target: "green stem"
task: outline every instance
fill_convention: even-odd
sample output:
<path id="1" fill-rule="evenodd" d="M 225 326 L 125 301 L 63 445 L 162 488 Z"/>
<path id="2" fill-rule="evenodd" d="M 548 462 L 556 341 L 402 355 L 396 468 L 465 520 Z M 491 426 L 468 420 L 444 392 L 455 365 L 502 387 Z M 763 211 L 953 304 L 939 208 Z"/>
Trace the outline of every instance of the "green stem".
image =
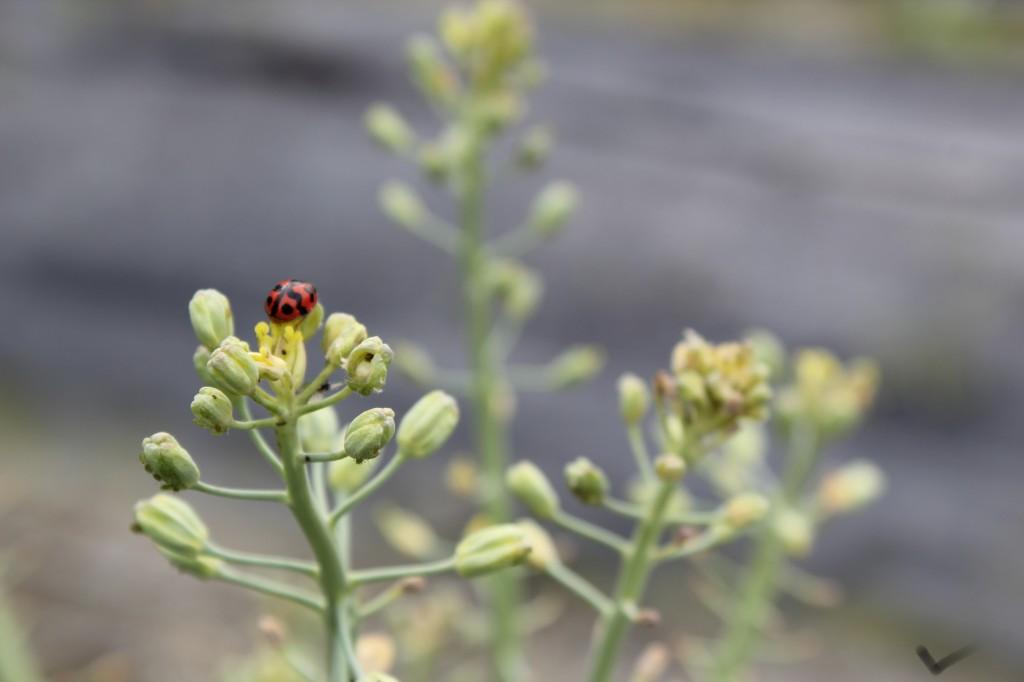
<path id="1" fill-rule="evenodd" d="M 238 572 L 223 566 L 216 575 L 217 579 L 265 594 L 284 599 L 317 611 L 322 611 L 324 607 L 323 601 L 311 594 L 267 579 Z"/>
<path id="2" fill-rule="evenodd" d="M 504 485 L 504 476 L 507 463 L 505 422 L 499 413 L 498 396 L 500 371 L 493 346 L 489 341 L 493 321 L 493 310 L 486 278 L 487 257 L 484 230 L 484 207 L 486 180 L 484 166 L 484 133 L 477 128 L 471 131 L 472 140 L 461 171 L 459 260 L 467 347 L 472 375 L 470 393 L 474 408 L 476 450 L 480 456 L 485 511 L 493 522 L 500 523 L 510 519 L 510 501 Z M 494 677 L 501 682 L 518 682 L 524 675 L 517 611 L 520 587 L 514 571 L 501 571 L 490 577 L 485 584 L 488 597 L 494 660 Z"/>
<path id="3" fill-rule="evenodd" d="M 309 400 L 324 384 L 328 382 L 332 374 L 337 368 L 328 363 L 313 380 L 303 388 L 296 398 L 296 402 L 300 405 L 306 405 Z"/>
<path id="4" fill-rule="evenodd" d="M 288 496 L 284 490 L 264 490 L 231 488 L 209 484 L 200 481 L 193 485 L 190 489 L 210 495 L 234 499 L 257 501 L 287 502 Z"/>
<path id="5" fill-rule="evenodd" d="M 341 619 L 342 600 L 347 588 L 345 572 L 330 529 L 324 518 L 319 512 L 311 491 L 298 437 L 296 423 L 298 415 L 291 413 L 284 424 L 276 428 L 278 448 L 282 455 L 290 509 L 308 541 L 319 566 L 321 588 L 326 602 L 324 610 L 328 640 L 328 682 L 347 682 L 348 667 L 343 656 L 339 657 L 343 635 Z"/>
<path id="6" fill-rule="evenodd" d="M 604 545 L 621 554 L 626 553 L 630 547 L 628 541 L 612 532 L 559 509 L 552 515 L 552 520 L 566 529 L 579 535 Z"/>
<path id="7" fill-rule="evenodd" d="M 741 676 L 756 647 L 758 634 L 765 626 L 771 612 L 785 558 L 784 548 L 773 530 L 770 519 L 760 527 L 753 556 L 740 581 L 739 591 L 730 614 L 724 633 L 721 637 L 712 658 L 710 679 L 720 682 L 731 682 Z M 781 488 L 773 509 L 797 502 L 812 473 L 819 458 L 821 443 L 815 431 L 806 424 L 794 425 Z"/>
<path id="8" fill-rule="evenodd" d="M 279 422 L 279 417 L 269 417 L 255 420 L 232 420 L 230 427 L 231 429 L 240 430 L 250 430 L 270 427 L 275 425 Z"/>
<path id="9" fill-rule="evenodd" d="M 248 431 L 250 438 L 259 452 L 275 470 L 279 475 L 283 475 L 283 466 L 279 458 L 259 431 L 255 429 Z M 235 407 L 245 420 L 252 420 L 251 410 L 247 401 L 244 397 L 239 397 L 234 401 Z"/>
<path id="10" fill-rule="evenodd" d="M 639 424 L 633 424 L 628 427 L 627 432 L 628 441 L 639 471 L 644 481 L 649 481 L 653 480 L 655 476 L 647 446 L 644 440 L 642 428 Z"/>
<path id="11" fill-rule="evenodd" d="M 321 400 L 307 403 L 300 406 L 297 410 L 297 414 L 300 416 L 340 402 L 346 399 L 352 394 L 352 390 L 347 385 L 333 394 Z"/>
<path id="12" fill-rule="evenodd" d="M 627 557 L 619 577 L 614 596 L 614 608 L 603 616 L 598 633 L 591 650 L 590 682 L 609 682 L 614 674 L 616 662 L 631 621 L 630 613 L 634 610 L 645 588 L 657 542 L 663 528 L 665 512 L 676 488 L 674 483 L 662 482 L 649 508 L 646 518 L 641 521 L 634 534 L 631 551 Z"/>
<path id="13" fill-rule="evenodd" d="M 445 559 L 416 565 L 409 565 L 378 568 L 351 572 L 349 576 L 350 586 L 354 587 L 376 582 L 393 580 L 410 577 L 431 575 L 448 572 L 454 569 L 454 558 L 449 557 Z"/>
<path id="14" fill-rule="evenodd" d="M 316 566 L 309 562 L 283 557 L 236 551 L 208 543 L 205 549 L 210 554 L 221 559 L 240 565 L 247 565 L 275 569 L 288 570 L 315 578 L 320 574 Z"/>
<path id="15" fill-rule="evenodd" d="M 597 588 L 584 578 L 561 563 L 556 561 L 544 568 L 545 572 L 551 577 L 585 601 L 601 614 L 608 614 L 614 608 L 612 602 Z"/>
<path id="16" fill-rule="evenodd" d="M 332 528 L 356 505 L 383 485 L 397 470 L 406 460 L 406 456 L 402 452 L 398 452 L 383 469 L 351 495 L 343 500 L 331 513 L 329 519 L 329 523 Z"/>

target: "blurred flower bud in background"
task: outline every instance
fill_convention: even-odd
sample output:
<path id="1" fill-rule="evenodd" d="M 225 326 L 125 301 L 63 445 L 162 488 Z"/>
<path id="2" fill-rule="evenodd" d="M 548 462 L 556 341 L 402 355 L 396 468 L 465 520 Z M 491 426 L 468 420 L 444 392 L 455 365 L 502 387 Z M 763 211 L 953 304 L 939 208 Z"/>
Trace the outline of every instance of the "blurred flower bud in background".
<path id="1" fill-rule="evenodd" d="M 722 506 L 722 518 L 727 527 L 733 530 L 740 530 L 758 522 L 765 517 L 771 506 L 767 498 L 758 493 L 746 492 L 733 496 Z"/>
<path id="2" fill-rule="evenodd" d="M 494 572 L 523 562 L 531 550 L 526 533 L 517 524 L 503 524 L 487 527 L 470 534 L 457 545 L 454 558 L 456 571 L 464 577 L 472 578 Z"/>
<path id="3" fill-rule="evenodd" d="M 436 390 L 427 394 L 414 404 L 402 419 L 398 429 L 397 440 L 399 451 L 408 457 L 423 458 L 433 453 L 443 445 L 451 435 L 460 419 L 458 405 L 453 397 L 443 391 Z"/>
<path id="4" fill-rule="evenodd" d="M 377 144 L 390 151 L 397 153 L 407 152 L 415 142 L 415 136 L 406 122 L 398 112 L 390 106 L 383 104 L 374 104 L 365 114 L 364 123 L 370 136 Z"/>
<path id="5" fill-rule="evenodd" d="M 646 415 L 649 408 L 650 400 L 649 391 L 645 382 L 635 374 L 626 373 L 621 375 L 617 383 L 620 413 L 624 423 L 628 426 L 638 425 Z"/>
<path id="6" fill-rule="evenodd" d="M 550 518 L 559 510 L 559 503 L 557 494 L 545 475 L 534 463 L 524 459 L 507 470 L 506 479 L 507 488 L 515 495 L 539 518 Z"/>
<path id="7" fill-rule="evenodd" d="M 340 433 L 340 427 L 337 412 L 333 406 L 327 406 L 308 413 L 298 419 L 298 432 L 303 451 L 309 453 L 327 452 L 334 449 Z"/>
<path id="8" fill-rule="evenodd" d="M 546 186 L 535 199 L 531 207 L 528 223 L 531 229 L 544 239 L 550 239 L 559 234 L 572 216 L 576 209 L 579 201 L 578 192 L 573 184 L 563 181 L 556 181 Z"/>
<path id="9" fill-rule="evenodd" d="M 886 484 L 884 473 L 872 462 L 865 460 L 855 460 L 825 475 L 820 484 L 817 494 L 817 501 L 820 511 L 826 516 L 854 511 L 870 503 L 879 497 L 884 491 Z"/>
<path id="10" fill-rule="evenodd" d="M 604 500 L 609 488 L 609 483 L 605 473 L 590 460 L 584 457 L 580 457 L 569 463 L 565 469 L 565 478 L 567 486 L 574 496 L 586 505 L 600 505 Z"/>
<path id="11" fill-rule="evenodd" d="M 560 560 L 556 546 L 549 533 L 541 526 L 531 519 L 521 519 L 515 524 L 524 532 L 526 541 L 530 547 L 530 551 L 525 562 L 532 568 L 543 571 Z"/>
<path id="12" fill-rule="evenodd" d="M 594 346 L 584 345 L 570 347 L 554 359 L 550 364 L 548 368 L 551 383 L 554 388 L 561 389 L 569 388 L 583 383 L 599 374 L 604 365 L 605 358 L 603 351 Z"/>

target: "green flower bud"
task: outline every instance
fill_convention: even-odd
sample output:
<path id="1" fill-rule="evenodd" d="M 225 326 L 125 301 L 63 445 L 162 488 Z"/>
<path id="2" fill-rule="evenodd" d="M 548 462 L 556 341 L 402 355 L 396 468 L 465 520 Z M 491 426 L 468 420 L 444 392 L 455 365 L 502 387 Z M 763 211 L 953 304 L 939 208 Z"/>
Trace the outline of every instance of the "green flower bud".
<path id="1" fill-rule="evenodd" d="M 233 317 L 229 302 L 226 296 L 214 289 L 203 289 L 196 292 L 189 303 L 189 315 L 193 329 L 199 341 L 211 351 L 216 347 L 226 338 L 234 333 Z"/>
<path id="2" fill-rule="evenodd" d="M 195 371 L 198 376 L 203 383 L 208 385 L 213 383 L 212 379 L 206 367 L 211 355 L 210 351 L 206 346 L 198 345 L 193 356 L 193 363 Z"/>
<path id="3" fill-rule="evenodd" d="M 223 566 L 223 561 L 215 557 L 204 554 L 181 553 L 158 547 L 158 551 L 178 570 L 203 580 L 215 577 L 219 574 Z"/>
<path id="4" fill-rule="evenodd" d="M 567 485 L 573 495 L 586 505 L 598 505 L 603 502 L 609 488 L 609 482 L 603 471 L 587 458 L 581 457 L 568 464 L 565 469 L 565 477 Z"/>
<path id="5" fill-rule="evenodd" d="M 823 514 L 831 515 L 849 512 L 863 507 L 878 498 L 884 491 L 886 483 L 884 473 L 872 462 L 865 460 L 855 460 L 828 474 L 822 480 L 817 493 L 818 504 Z"/>
<path id="6" fill-rule="evenodd" d="M 535 169 L 544 163 L 548 157 L 553 143 L 553 136 L 549 128 L 542 125 L 537 125 L 528 130 L 522 139 L 516 158 L 518 165 L 525 169 Z"/>
<path id="7" fill-rule="evenodd" d="M 155 479 L 163 484 L 162 488 L 177 491 L 190 488 L 198 482 L 200 475 L 199 469 L 187 451 L 169 433 L 159 432 L 143 440 L 140 460 L 147 472 L 151 473 Z"/>
<path id="8" fill-rule="evenodd" d="M 722 520 L 728 528 L 735 531 L 745 528 L 761 520 L 768 513 L 770 506 L 769 500 L 762 495 L 750 492 L 737 494 L 727 501 L 722 510 Z"/>
<path id="9" fill-rule="evenodd" d="M 438 539 L 433 529 L 422 517 L 394 505 L 390 505 L 376 511 L 374 515 L 377 526 L 384 537 L 393 548 L 404 555 L 421 560 L 434 557 L 438 546 Z"/>
<path id="10" fill-rule="evenodd" d="M 327 318 L 322 339 L 322 346 L 328 363 L 340 367 L 348 358 L 354 348 L 367 339 L 367 329 L 351 315 L 344 313 L 333 313 Z"/>
<path id="11" fill-rule="evenodd" d="M 410 409 L 402 419 L 398 429 L 397 440 L 399 452 L 409 457 L 422 458 L 432 454 L 442 446 L 452 434 L 459 420 L 459 409 L 457 403 L 453 397 L 441 390 L 434 390 L 421 397 Z"/>
<path id="12" fill-rule="evenodd" d="M 650 395 L 646 383 L 636 375 L 631 373 L 624 373 L 619 379 L 617 384 L 619 396 L 620 413 L 624 422 L 628 426 L 633 426 L 641 422 L 646 415 L 650 405 Z"/>
<path id="13" fill-rule="evenodd" d="M 139 501 L 135 506 L 133 530 L 147 536 L 162 550 L 186 556 L 199 554 L 204 550 L 209 536 L 208 530 L 191 506 L 179 498 L 162 492 L 146 500 Z"/>
<path id="14" fill-rule="evenodd" d="M 428 352 L 421 347 L 411 342 L 402 341 L 395 347 L 395 363 L 399 370 L 415 382 L 419 384 L 429 384 L 434 383 L 437 373 L 437 368 Z"/>
<path id="15" fill-rule="evenodd" d="M 531 519 L 521 519 L 516 524 L 525 534 L 526 540 L 531 549 L 526 559 L 526 563 L 533 569 L 542 571 L 561 561 L 555 544 L 548 532 L 541 526 Z"/>
<path id="16" fill-rule="evenodd" d="M 344 449 L 347 456 L 359 462 L 377 457 L 382 449 L 389 443 L 395 433 L 394 411 L 389 408 L 372 408 L 365 411 L 352 420 L 345 432 L 344 439 Z"/>
<path id="17" fill-rule="evenodd" d="M 345 458 L 340 460 L 330 462 L 328 469 L 328 482 L 332 489 L 345 493 L 352 493 L 365 482 L 373 472 L 376 466 L 377 460 L 358 462 L 350 458 Z"/>
<path id="18" fill-rule="evenodd" d="M 379 204 L 386 216 L 399 226 L 411 231 L 417 230 L 425 221 L 428 215 L 428 211 L 420 198 L 412 188 L 405 184 L 397 181 L 390 181 L 382 186 L 378 195 Z"/>
<path id="19" fill-rule="evenodd" d="M 814 528 L 809 518 L 804 514 L 794 509 L 786 508 L 778 512 L 773 519 L 773 530 L 786 552 L 794 556 L 805 557 L 810 553 L 814 538 Z"/>
<path id="20" fill-rule="evenodd" d="M 484 528 L 469 535 L 457 545 L 454 558 L 456 571 L 464 577 L 472 578 L 491 573 L 524 562 L 531 550 L 525 532 L 515 524 L 502 524 Z"/>
<path id="21" fill-rule="evenodd" d="M 592 346 L 580 345 L 571 347 L 554 359 L 549 366 L 549 370 L 552 386 L 557 389 L 569 388 L 587 381 L 597 375 L 604 366 L 604 353 L 599 349 Z"/>
<path id="22" fill-rule="evenodd" d="M 318 302 L 310 312 L 302 318 L 298 328 L 301 331 L 303 339 L 307 340 L 312 338 L 320 328 L 323 322 L 325 314 L 323 306 Z"/>
<path id="23" fill-rule="evenodd" d="M 515 495 L 536 515 L 541 518 L 551 518 L 559 510 L 559 502 L 557 494 L 545 475 L 534 463 L 524 460 L 512 466 L 506 473 L 506 484 L 511 492 Z"/>
<path id="24" fill-rule="evenodd" d="M 298 433 L 303 450 L 308 453 L 319 453 L 332 451 L 340 435 L 339 422 L 337 413 L 333 406 L 328 406 L 308 413 L 298 419 Z"/>
<path id="25" fill-rule="evenodd" d="M 234 337 L 228 337 L 213 351 L 207 365 L 207 369 L 214 382 L 228 393 L 240 395 L 250 395 L 254 392 L 259 380 L 259 368 L 254 359 L 250 356 L 248 345 Z"/>
<path id="26" fill-rule="evenodd" d="M 215 434 L 222 434 L 230 428 L 234 420 L 233 415 L 233 406 L 227 395 L 217 388 L 207 386 L 200 389 L 194 398 L 190 406 L 194 417 L 193 421 L 197 425 L 210 431 Z"/>
<path id="27" fill-rule="evenodd" d="M 686 470 L 686 464 L 684 460 L 676 454 L 670 453 L 666 453 L 659 456 L 655 461 L 655 471 L 659 479 L 665 482 L 676 482 L 682 479 Z"/>
<path id="28" fill-rule="evenodd" d="M 414 81 L 424 94 L 432 101 L 438 103 L 445 103 L 450 102 L 459 89 L 459 84 L 457 79 L 449 66 L 445 63 L 435 42 L 429 37 L 420 35 L 414 37 L 409 41 L 407 51 Z"/>
<path id="29" fill-rule="evenodd" d="M 538 275 L 515 260 L 506 259 L 493 261 L 489 266 L 488 277 L 495 296 L 501 300 L 505 313 L 514 320 L 524 320 L 533 313 L 543 293 L 543 283 Z"/>
<path id="30" fill-rule="evenodd" d="M 576 209 L 578 202 L 578 194 L 574 186 L 568 182 L 560 181 L 550 184 L 541 191 L 532 205 L 528 224 L 538 235 L 544 238 L 552 238 L 560 232 Z"/>
<path id="31" fill-rule="evenodd" d="M 375 104 L 368 109 L 364 118 L 364 123 L 371 138 L 385 149 L 397 153 L 403 153 L 409 150 L 415 142 L 415 135 L 401 115 L 390 106 L 382 104 Z"/>
<path id="32" fill-rule="evenodd" d="M 349 355 L 346 364 L 348 379 L 347 385 L 354 391 L 363 395 L 369 395 L 382 389 L 386 382 L 388 369 L 393 357 L 393 353 L 390 347 L 379 338 L 375 336 L 367 339 L 358 344 Z"/>

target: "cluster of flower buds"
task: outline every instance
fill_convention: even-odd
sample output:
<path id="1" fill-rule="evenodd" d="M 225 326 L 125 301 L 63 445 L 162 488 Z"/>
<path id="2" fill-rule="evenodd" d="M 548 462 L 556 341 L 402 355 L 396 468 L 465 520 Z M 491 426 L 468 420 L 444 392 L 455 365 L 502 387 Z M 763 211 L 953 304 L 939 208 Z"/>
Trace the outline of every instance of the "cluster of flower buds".
<path id="1" fill-rule="evenodd" d="M 879 372 L 876 363 L 865 359 L 855 359 L 845 365 L 831 353 L 822 349 L 805 349 L 796 354 L 793 365 L 793 383 L 782 390 L 777 401 L 777 409 L 780 417 L 786 424 L 803 423 L 813 425 L 824 440 L 840 437 L 858 424 L 873 403 L 879 380 Z"/>
<path id="2" fill-rule="evenodd" d="M 693 441 L 711 434 L 731 434 L 745 421 L 761 421 L 766 419 L 772 393 L 768 381 L 769 369 L 759 358 L 750 344 L 734 342 L 711 344 L 694 331 L 688 330 L 673 350 L 671 358 L 671 374 L 661 373 L 655 381 L 656 397 L 662 410 L 668 415 L 666 439 L 670 448 L 680 452 L 684 447 L 684 440 Z"/>

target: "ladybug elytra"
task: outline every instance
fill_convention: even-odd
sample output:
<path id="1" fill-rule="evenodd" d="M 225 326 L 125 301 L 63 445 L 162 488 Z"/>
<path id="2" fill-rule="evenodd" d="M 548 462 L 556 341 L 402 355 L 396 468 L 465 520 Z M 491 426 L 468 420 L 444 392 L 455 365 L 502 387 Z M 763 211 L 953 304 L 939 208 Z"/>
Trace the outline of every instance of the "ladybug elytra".
<path id="1" fill-rule="evenodd" d="M 288 322 L 293 321 L 310 313 L 317 304 L 317 289 L 310 283 L 294 279 L 279 281 L 267 295 L 265 303 L 265 311 L 271 319 L 281 322 Z"/>

